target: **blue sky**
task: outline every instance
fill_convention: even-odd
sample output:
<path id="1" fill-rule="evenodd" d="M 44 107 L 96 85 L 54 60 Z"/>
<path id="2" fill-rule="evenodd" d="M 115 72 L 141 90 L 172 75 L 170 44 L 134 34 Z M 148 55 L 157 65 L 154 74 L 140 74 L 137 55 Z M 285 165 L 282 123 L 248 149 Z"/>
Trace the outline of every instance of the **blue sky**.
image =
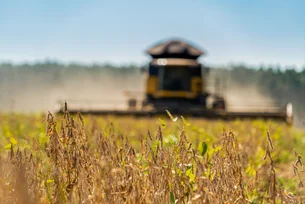
<path id="1" fill-rule="evenodd" d="M 63 62 L 101 63 L 110 62 L 117 64 L 126 63 L 145 63 L 150 59 L 144 52 L 149 46 L 162 39 L 173 37 L 180 37 L 191 41 L 207 51 L 207 55 L 200 60 L 205 63 L 213 65 L 224 65 L 232 62 L 237 63 L 244 63 L 257 66 L 261 64 L 286 66 L 293 65 L 300 67 L 305 64 L 305 0 L 299 0 L 208 0 L 156 0 L 152 1 L 138 0 L 64 0 L 0 0 L 0 61 L 24 62 L 25 61 L 32 62 L 46 58 L 59 60 Z"/>

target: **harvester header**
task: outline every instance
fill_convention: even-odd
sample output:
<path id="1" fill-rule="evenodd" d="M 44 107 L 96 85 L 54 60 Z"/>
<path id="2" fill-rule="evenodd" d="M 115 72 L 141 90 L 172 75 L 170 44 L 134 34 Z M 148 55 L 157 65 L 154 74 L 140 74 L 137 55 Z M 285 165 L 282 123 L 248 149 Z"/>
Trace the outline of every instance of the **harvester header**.
<path id="1" fill-rule="evenodd" d="M 203 51 L 192 44 L 183 40 L 171 39 L 166 41 L 160 42 L 154 45 L 145 52 L 150 55 L 151 59 L 146 70 L 147 74 L 146 83 L 144 84 L 145 88 L 144 99 L 140 100 L 133 96 L 128 99 L 127 103 L 128 109 L 124 110 L 114 109 L 105 109 L 82 107 L 75 107 L 69 108 L 69 112 L 80 112 L 84 114 L 117 115 L 150 116 L 158 114 L 166 114 L 166 109 L 173 114 L 177 114 L 187 116 L 202 117 L 212 119 L 227 119 L 248 118 L 252 119 L 257 118 L 279 120 L 292 124 L 293 114 L 292 109 L 292 105 L 288 104 L 282 107 L 260 107 L 256 110 L 246 111 L 232 111 L 228 110 L 226 101 L 224 97 L 218 93 L 211 93 L 207 91 L 207 81 L 209 77 L 209 72 L 210 68 L 203 66 L 198 60 L 204 53 Z M 64 112 L 64 103 L 62 100 L 57 111 Z M 70 105 L 72 101 L 67 101 Z"/>

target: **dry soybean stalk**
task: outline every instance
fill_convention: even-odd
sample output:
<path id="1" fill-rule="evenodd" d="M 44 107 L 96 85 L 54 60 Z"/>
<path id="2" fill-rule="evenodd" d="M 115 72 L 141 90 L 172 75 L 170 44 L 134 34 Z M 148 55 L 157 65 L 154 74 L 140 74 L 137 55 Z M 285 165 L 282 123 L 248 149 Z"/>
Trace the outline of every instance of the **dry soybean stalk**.
<path id="1" fill-rule="evenodd" d="M 267 131 L 267 138 L 268 142 L 266 146 L 266 150 L 264 158 L 264 160 L 268 157 L 270 161 L 269 168 L 270 166 L 269 173 L 269 188 L 268 193 L 269 191 L 269 197 L 273 203 L 276 203 L 277 191 L 277 187 L 276 189 L 277 183 L 275 170 L 274 161 L 271 155 L 271 153 L 274 148 L 274 146 L 270 136 L 269 131 Z"/>

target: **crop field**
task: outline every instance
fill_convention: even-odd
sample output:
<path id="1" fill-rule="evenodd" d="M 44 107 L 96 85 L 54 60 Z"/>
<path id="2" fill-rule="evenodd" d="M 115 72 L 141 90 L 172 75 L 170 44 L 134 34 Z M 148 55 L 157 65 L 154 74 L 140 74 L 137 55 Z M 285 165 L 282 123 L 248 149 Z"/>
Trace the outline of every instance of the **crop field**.
<path id="1" fill-rule="evenodd" d="M 304 199 L 304 178 L 302 154 L 305 146 L 305 131 L 276 122 L 259 120 L 251 121 L 211 121 L 171 115 L 149 118 L 143 118 L 104 116 L 71 115 L 67 112 L 63 115 L 42 114 L 38 115 L 4 114 L 0 115 L 0 156 L 0 187 L 1 203 L 190 203 L 302 203 Z"/>

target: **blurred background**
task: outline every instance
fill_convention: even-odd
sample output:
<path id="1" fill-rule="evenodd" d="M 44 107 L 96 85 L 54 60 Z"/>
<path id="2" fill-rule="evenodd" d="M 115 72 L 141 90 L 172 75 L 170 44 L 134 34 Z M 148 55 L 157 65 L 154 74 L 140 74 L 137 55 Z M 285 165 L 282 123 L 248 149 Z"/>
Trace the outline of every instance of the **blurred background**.
<path id="1" fill-rule="evenodd" d="M 223 91 L 229 102 L 256 101 L 262 104 L 272 101 L 283 103 L 292 102 L 299 126 L 303 126 L 305 119 L 305 45 L 305 0 L 286 1 L 282 0 L 256 1 L 228 0 L 190 0 L 144 1 L 136 0 L 130 1 L 66 0 L 41 1 L 35 0 L 22 1 L 14 0 L 1 0 L 0 8 L 0 112 L 22 112 L 27 113 L 51 110 L 58 99 L 93 100 L 113 101 L 117 101 L 118 106 L 125 104 L 123 90 L 144 91 L 145 77 L 140 68 L 147 65 L 150 59 L 144 52 L 150 46 L 157 41 L 173 37 L 183 38 L 193 42 L 204 50 L 205 54 L 199 61 L 212 69 L 208 88 L 213 90 L 215 77 L 221 78 Z"/>

